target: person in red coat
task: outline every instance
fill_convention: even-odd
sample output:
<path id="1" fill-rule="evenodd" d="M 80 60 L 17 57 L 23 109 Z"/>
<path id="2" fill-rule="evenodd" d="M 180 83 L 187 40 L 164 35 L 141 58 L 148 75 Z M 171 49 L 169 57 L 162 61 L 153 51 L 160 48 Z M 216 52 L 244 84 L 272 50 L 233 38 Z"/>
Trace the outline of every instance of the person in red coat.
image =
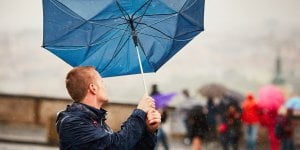
<path id="1" fill-rule="evenodd" d="M 254 97 L 252 93 L 248 93 L 243 103 L 242 104 L 242 108 L 243 112 L 241 118 L 243 122 L 246 126 L 246 149 L 249 150 L 255 150 L 256 148 L 256 140 L 257 128 L 257 124 L 259 120 L 258 115 L 258 106 Z"/>

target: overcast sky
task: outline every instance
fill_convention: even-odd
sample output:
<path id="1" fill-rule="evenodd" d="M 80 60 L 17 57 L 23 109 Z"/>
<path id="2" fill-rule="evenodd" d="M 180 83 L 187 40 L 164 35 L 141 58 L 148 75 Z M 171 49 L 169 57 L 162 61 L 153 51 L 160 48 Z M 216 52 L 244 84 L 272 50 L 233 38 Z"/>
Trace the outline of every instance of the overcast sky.
<path id="1" fill-rule="evenodd" d="M 206 0 L 205 13 L 205 31 L 198 36 L 178 53 L 155 74 L 146 75 L 148 89 L 152 83 L 158 83 L 162 92 L 178 92 L 183 88 L 187 88 L 194 92 L 200 85 L 210 82 L 221 82 L 233 88 L 239 88 L 240 91 L 254 90 L 260 85 L 268 83 L 273 74 L 275 53 L 269 53 L 274 48 L 274 43 L 280 43 L 275 48 L 281 49 L 285 43 L 292 43 L 292 47 L 287 47 L 291 49 L 297 49 L 299 52 L 299 45 L 293 43 L 299 43 L 300 27 L 300 0 Z M 16 0 L 0 0 L 0 16 L 1 20 L 0 29 L 1 38 L 0 65 L 0 92 L 5 93 L 38 95 L 43 96 L 68 97 L 64 85 L 64 77 L 71 67 L 46 50 L 41 48 L 42 38 L 42 5 L 41 0 L 32 0 L 28 1 Z M 124 99 L 134 103 L 143 95 L 143 88 L 141 76 L 129 76 L 105 79 L 107 90 L 112 100 L 118 102 Z M 245 85 L 240 85 L 240 80 L 248 80 Z"/>

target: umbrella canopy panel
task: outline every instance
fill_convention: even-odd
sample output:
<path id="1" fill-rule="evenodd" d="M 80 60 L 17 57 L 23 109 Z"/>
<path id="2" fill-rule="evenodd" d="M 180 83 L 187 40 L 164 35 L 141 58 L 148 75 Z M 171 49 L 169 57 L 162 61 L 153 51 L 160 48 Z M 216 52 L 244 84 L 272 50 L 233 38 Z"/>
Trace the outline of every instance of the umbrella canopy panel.
<path id="1" fill-rule="evenodd" d="M 203 30 L 204 0 L 131 0 L 107 0 L 103 1 L 95 0 L 43 0 L 44 23 L 43 38 L 43 47 L 59 57 L 72 66 L 94 66 L 103 77 L 107 77 L 140 73 L 139 65 L 135 48 L 136 44 L 140 48 L 141 60 L 144 72 L 155 72 L 184 46 Z"/>

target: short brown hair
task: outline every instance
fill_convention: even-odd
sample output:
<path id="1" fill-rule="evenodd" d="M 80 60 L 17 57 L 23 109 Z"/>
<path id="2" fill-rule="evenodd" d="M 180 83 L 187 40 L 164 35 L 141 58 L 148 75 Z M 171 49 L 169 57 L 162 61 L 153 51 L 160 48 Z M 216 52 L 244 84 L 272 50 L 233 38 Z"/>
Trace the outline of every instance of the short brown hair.
<path id="1" fill-rule="evenodd" d="M 95 68 L 91 66 L 79 66 L 81 67 L 76 67 L 74 68 L 70 71 L 69 72 L 66 77 L 66 87 L 70 96 L 75 102 L 79 102 L 86 96 L 89 84 L 93 83 L 95 79 L 95 74 L 92 73 L 92 70 L 95 70 Z"/>

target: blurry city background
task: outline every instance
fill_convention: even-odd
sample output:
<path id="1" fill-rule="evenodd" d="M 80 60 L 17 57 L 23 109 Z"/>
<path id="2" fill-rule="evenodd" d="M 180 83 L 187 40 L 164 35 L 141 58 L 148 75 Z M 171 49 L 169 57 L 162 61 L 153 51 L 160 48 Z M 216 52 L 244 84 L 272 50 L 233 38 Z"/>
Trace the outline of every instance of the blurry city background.
<path id="1" fill-rule="evenodd" d="M 180 51 L 155 74 L 148 74 L 146 80 L 149 86 L 153 83 L 158 83 L 163 91 L 179 91 L 183 88 L 187 88 L 193 91 L 205 83 L 216 82 L 221 83 L 240 92 L 255 91 L 261 86 L 270 83 L 274 77 L 276 56 L 280 56 L 282 64 L 282 75 L 294 91 L 299 93 L 300 89 L 300 65 L 299 61 L 300 51 L 300 22 L 299 18 L 300 14 L 300 2 L 296 0 L 260 0 L 244 1 L 230 0 L 224 1 L 211 0 L 206 1 L 205 12 L 205 30 Z M 42 4 L 40 0 L 23 1 L 11 0 L 1 0 L 0 11 L 1 20 L 0 29 L 0 70 L 0 92 L 14 94 L 24 94 L 57 97 L 68 97 L 64 84 L 64 79 L 66 74 L 71 68 L 70 66 L 46 50 L 41 47 L 42 43 L 42 26 L 43 22 L 42 15 Z M 131 76 L 109 78 L 105 79 L 106 86 L 112 101 L 136 103 L 138 99 L 144 92 L 141 76 L 137 75 Z"/>
<path id="2" fill-rule="evenodd" d="M 300 94 L 300 0 L 294 0 L 228 0 L 224 1 L 212 0 L 207 0 L 205 6 L 205 30 L 180 51 L 156 73 L 146 74 L 146 82 L 149 89 L 152 84 L 158 84 L 161 92 L 175 92 L 179 94 L 171 101 L 170 106 L 175 107 L 184 99 L 180 91 L 185 88 L 189 89 L 192 94 L 198 97 L 200 101 L 206 99 L 197 95 L 200 87 L 209 83 L 216 83 L 221 84 L 242 94 L 252 91 L 255 95 L 261 86 L 269 84 L 276 80 L 280 82 L 280 86 L 285 93 L 286 98 Z M 7 95 L 23 95 L 31 97 L 48 98 L 48 101 L 60 99 L 69 99 L 64 83 L 65 74 L 72 68 L 70 66 L 46 50 L 41 47 L 43 34 L 42 29 L 43 24 L 42 1 L 38 0 L 23 1 L 17 0 L 0 0 L 0 7 L 0 93 Z M 126 76 L 109 78 L 104 79 L 111 102 L 116 104 L 136 104 L 144 92 L 141 75 Z M 0 126 L 0 132 L 6 130 Z"/>

